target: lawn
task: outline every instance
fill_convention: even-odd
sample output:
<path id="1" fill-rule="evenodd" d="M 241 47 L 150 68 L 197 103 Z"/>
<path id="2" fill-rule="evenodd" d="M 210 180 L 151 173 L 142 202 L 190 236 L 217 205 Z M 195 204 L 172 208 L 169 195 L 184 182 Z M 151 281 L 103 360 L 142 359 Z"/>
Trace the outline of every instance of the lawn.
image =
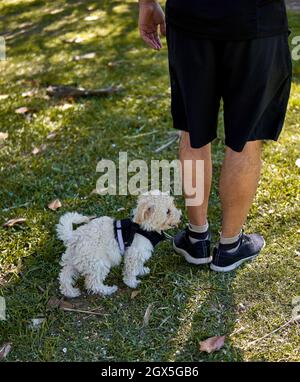
<path id="1" fill-rule="evenodd" d="M 294 63 L 293 88 L 285 128 L 278 143 L 265 143 L 263 158 L 264 166 L 258 192 L 245 228 L 246 232 L 261 232 L 268 244 L 257 260 L 229 274 L 215 274 L 206 267 L 190 267 L 180 256 L 173 253 L 168 243 L 160 244 L 150 262 L 151 274 L 143 279 L 137 297 L 131 298 L 131 290 L 122 283 L 121 269 L 114 269 L 108 281 L 119 286 L 118 294 L 107 298 L 85 295 L 71 302 L 75 310 L 94 310 L 102 315 L 94 315 L 51 308 L 48 303 L 50 298 L 60 298 L 57 279 L 63 246 L 55 237 L 55 224 L 65 211 L 76 211 L 92 215 L 106 214 L 121 218 L 127 217 L 136 202 L 134 197 L 97 195 L 92 193 L 99 175 L 96 171 L 97 162 L 102 158 L 117 160 L 120 151 L 128 151 L 128 159 L 175 159 L 177 154 L 177 143 L 157 155 L 153 151 L 166 142 L 173 131 L 171 122 L 166 47 L 159 53 L 149 50 L 140 40 L 137 29 L 137 1 L 95 0 L 2 0 L 0 6 L 0 34 L 6 38 L 7 60 L 0 62 L 0 132 L 9 134 L 0 140 L 0 274 L 1 296 L 5 297 L 7 306 L 7 321 L 0 321 L 0 344 L 10 342 L 13 348 L 5 360 L 13 361 L 300 361 L 299 323 L 292 323 L 262 339 L 292 318 L 293 298 L 300 296 L 299 215 L 299 167 L 295 164 L 300 155 L 300 61 Z M 124 88 L 123 92 L 104 98 L 60 100 L 47 97 L 45 88 L 52 84 L 65 84 L 94 88 L 116 85 Z M 217 183 L 224 150 L 221 113 L 220 132 L 213 145 L 215 178 L 210 205 L 209 217 L 216 242 L 220 226 L 220 206 L 218 198 Z M 225 348 L 209 355 L 199 352 L 199 341 L 215 335 L 226 335 Z M 293 38 L 300 33 L 300 12 L 289 15 Z M 9 228 L 2 227 L 3 222 L 16 217 L 26 218 L 26 223 Z M 58 197 L 63 207 L 53 212 L 46 206 Z M 152 308 L 149 325 L 143 327 L 143 317 L 150 303 Z M 39 328 L 31 328 L 31 320 L 43 317 L 43 322 Z M 183 198 L 176 197 L 177 204 L 183 208 Z M 28 107 L 23 113 L 15 113 L 20 107 Z M 182 226 L 187 222 L 184 214 Z"/>

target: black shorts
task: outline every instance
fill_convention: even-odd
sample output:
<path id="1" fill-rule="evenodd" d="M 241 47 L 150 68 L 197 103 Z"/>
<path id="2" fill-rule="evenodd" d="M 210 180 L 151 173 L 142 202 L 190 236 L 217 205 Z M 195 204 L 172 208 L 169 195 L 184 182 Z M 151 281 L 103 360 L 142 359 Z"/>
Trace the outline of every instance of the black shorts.
<path id="1" fill-rule="evenodd" d="M 242 151 L 247 141 L 271 139 L 277 140 L 283 127 L 291 86 L 292 66 L 287 33 L 271 37 L 261 38 L 243 41 L 220 41 L 197 38 L 167 24 L 167 34 L 172 100 L 171 105 L 174 128 L 189 132 L 192 148 L 199 148 L 213 141 L 217 136 L 218 115 L 220 107 L 220 102 L 223 98 L 225 137 L 225 144 L 233 150 L 238 152 Z"/>

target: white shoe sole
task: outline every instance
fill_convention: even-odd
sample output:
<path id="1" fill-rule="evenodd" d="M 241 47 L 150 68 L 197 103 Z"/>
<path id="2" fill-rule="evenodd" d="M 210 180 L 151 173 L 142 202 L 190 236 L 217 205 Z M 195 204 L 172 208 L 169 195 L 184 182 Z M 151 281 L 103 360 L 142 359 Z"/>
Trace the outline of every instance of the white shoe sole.
<path id="1" fill-rule="evenodd" d="M 250 257 L 243 259 L 229 266 L 225 267 L 220 267 L 216 266 L 213 264 L 210 265 L 210 269 L 217 272 L 223 272 L 223 273 L 232 271 L 234 270 L 244 263 L 244 262 L 252 260 L 258 256 L 265 246 L 265 240 L 264 243 L 260 251 Z"/>
<path id="2" fill-rule="evenodd" d="M 176 247 L 176 246 L 173 240 L 173 248 L 176 253 L 183 255 L 188 263 L 196 265 L 201 265 L 208 264 L 212 262 L 212 256 L 206 258 L 198 259 L 195 258 L 191 256 L 184 250 L 180 248 Z"/>

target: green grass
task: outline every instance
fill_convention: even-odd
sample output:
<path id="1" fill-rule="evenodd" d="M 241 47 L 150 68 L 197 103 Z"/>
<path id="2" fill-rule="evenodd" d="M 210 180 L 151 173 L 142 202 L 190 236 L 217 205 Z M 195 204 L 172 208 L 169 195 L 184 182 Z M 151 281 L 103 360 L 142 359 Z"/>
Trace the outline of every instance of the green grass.
<path id="1" fill-rule="evenodd" d="M 119 292 L 112 297 L 85 296 L 76 300 L 76 306 L 86 309 L 101 307 L 102 317 L 46 309 L 50 297 L 59 296 L 57 278 L 63 246 L 56 238 L 54 227 L 60 215 L 67 211 L 77 211 L 92 214 L 125 217 L 134 205 L 135 198 L 90 195 L 97 181 L 96 164 L 102 157 L 117 160 L 119 151 L 128 151 L 129 159 L 176 159 L 177 149 L 175 145 L 157 156 L 153 151 L 168 139 L 168 133 L 172 131 L 169 109 L 169 89 L 166 48 L 157 54 L 146 48 L 140 40 L 137 30 L 137 1 L 109 1 L 73 0 L 46 2 L 38 0 L 3 0 L 0 5 L 0 28 L 7 41 L 7 62 L 0 62 L 0 95 L 8 94 L 9 98 L 0 100 L 0 131 L 9 133 L 9 138 L 0 144 L 0 223 L 17 216 L 27 217 L 27 224 L 9 229 L 0 227 L 0 265 L 1 295 L 6 297 L 8 320 L 0 322 L 0 343 L 12 342 L 12 350 L 7 359 L 11 361 L 96 361 L 100 360 L 139 361 L 300 361 L 299 325 L 293 324 L 250 347 L 250 342 L 276 329 L 292 317 L 292 298 L 300 295 L 299 282 L 299 169 L 294 163 L 299 156 L 300 94 L 300 64 L 295 62 L 293 87 L 285 129 L 278 143 L 267 143 L 264 147 L 264 168 L 258 192 L 245 229 L 265 235 L 267 247 L 256 261 L 241 268 L 234 273 L 223 275 L 212 273 L 207 267 L 199 268 L 187 265 L 180 256 L 174 254 L 167 243 L 160 245 L 150 262 L 151 274 L 143 280 L 138 297 L 131 300 L 131 291 L 122 284 L 121 269 L 114 269 L 108 280 L 121 286 Z M 63 102 L 45 98 L 45 86 L 58 83 L 73 84 L 88 87 L 123 85 L 124 93 L 104 99 L 80 100 L 64 111 Z M 223 155 L 223 134 L 220 122 L 220 135 L 213 145 L 215 178 L 209 214 L 216 241 L 220 227 L 220 208 L 218 199 L 217 180 Z M 226 346 L 219 352 L 209 355 L 199 353 L 198 342 L 211 336 L 227 334 Z M 290 14 L 292 35 L 300 35 L 300 14 Z M 14 112 L 23 105 L 37 109 L 30 120 Z M 144 312 L 150 303 L 154 304 L 149 326 L 142 328 Z M 55 197 L 63 202 L 63 208 L 54 213 L 46 208 Z M 30 319 L 45 316 L 44 324 L 37 330 L 29 329 Z M 47 143 L 46 151 L 36 156 L 31 155 L 32 147 Z M 95 59 L 76 61 L 73 57 L 92 52 L 96 53 Z M 37 94 L 28 98 L 22 97 L 22 93 L 37 88 Z M 132 139 L 128 137 L 157 130 L 154 134 Z M 84 19 L 93 13 L 100 18 L 91 22 Z M 65 42 L 77 37 L 84 38 L 80 43 Z M 51 131 L 57 134 L 52 140 L 46 138 Z M 183 198 L 177 198 L 177 203 L 183 208 Z M 108 62 L 119 62 L 117 66 L 109 67 Z M 126 211 L 117 211 L 124 206 Z"/>

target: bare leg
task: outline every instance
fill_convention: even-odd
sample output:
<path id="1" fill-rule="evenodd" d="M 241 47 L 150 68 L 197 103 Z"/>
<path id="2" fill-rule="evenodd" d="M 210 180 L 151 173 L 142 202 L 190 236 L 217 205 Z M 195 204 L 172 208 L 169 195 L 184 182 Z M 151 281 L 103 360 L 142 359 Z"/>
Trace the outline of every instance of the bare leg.
<path id="1" fill-rule="evenodd" d="M 185 132 L 182 132 L 179 153 L 180 160 L 182 164 L 182 168 L 184 168 L 183 164 L 185 160 L 190 160 L 194 161 L 199 160 L 204 160 L 204 201 L 202 205 L 198 206 L 191 206 L 187 207 L 189 219 L 190 223 L 201 226 L 206 224 L 207 216 L 208 204 L 211 186 L 212 174 L 211 147 L 211 145 L 209 144 L 199 149 L 195 149 L 191 148 L 190 142 L 189 133 Z M 197 184 L 195 181 L 196 175 L 196 169 L 195 162 L 193 162 L 193 185 Z"/>
<path id="2" fill-rule="evenodd" d="M 261 167 L 261 152 L 262 144 L 260 140 L 247 143 L 242 152 L 236 152 L 227 147 L 221 173 L 220 184 L 220 194 L 222 209 L 222 237 L 232 237 L 238 235 L 242 227 L 245 222 L 256 192 L 260 175 Z"/>

